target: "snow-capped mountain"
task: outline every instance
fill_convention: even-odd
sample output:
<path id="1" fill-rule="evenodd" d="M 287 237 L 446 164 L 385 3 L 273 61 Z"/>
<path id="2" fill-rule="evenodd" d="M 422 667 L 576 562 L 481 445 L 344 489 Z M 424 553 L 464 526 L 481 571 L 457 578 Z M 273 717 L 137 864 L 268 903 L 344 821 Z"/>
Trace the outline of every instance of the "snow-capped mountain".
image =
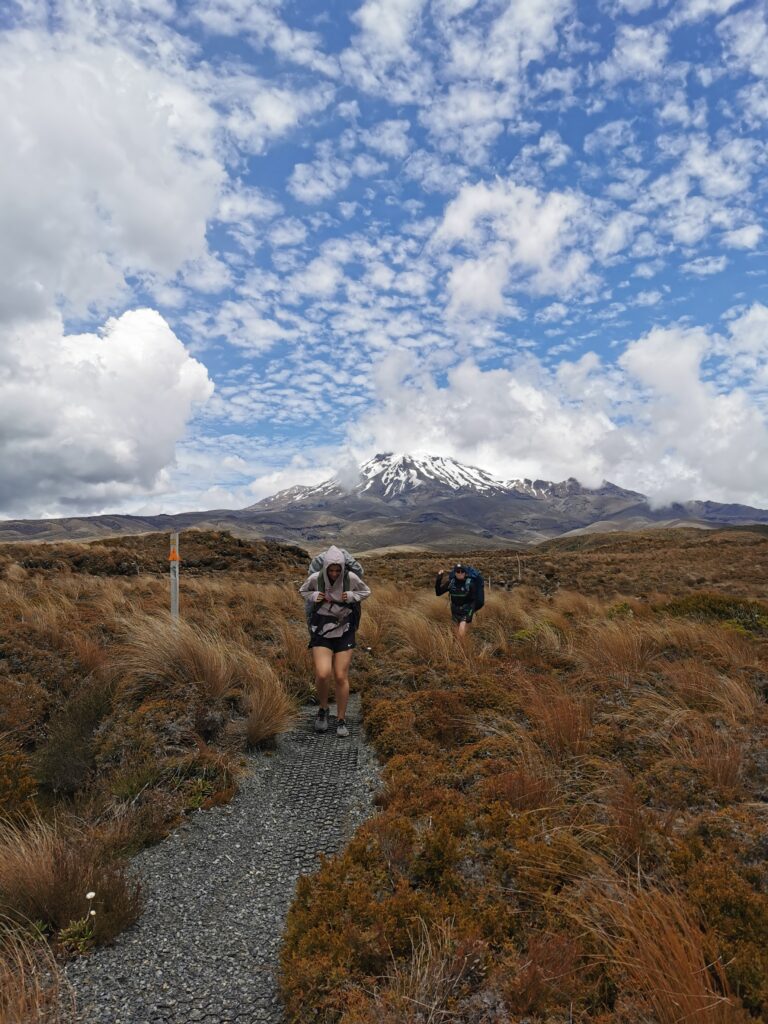
<path id="1" fill-rule="evenodd" d="M 201 527 L 230 530 L 239 535 L 264 537 L 293 542 L 317 550 L 334 542 L 358 553 L 374 549 L 411 547 L 456 551 L 532 544 L 568 533 L 642 529 L 650 526 L 695 524 L 708 525 L 768 523 L 768 511 L 733 504 L 693 501 L 663 509 L 652 508 L 643 495 L 605 482 L 598 488 L 585 488 L 574 477 L 560 482 L 524 479 L 499 480 L 483 469 L 462 464 L 451 458 L 420 454 L 382 453 L 362 465 L 355 478 L 335 477 L 315 486 L 294 486 L 242 510 L 200 511 L 157 517 L 108 516 L 35 522 L 17 521 L 0 524 L 0 540 L 36 539 L 42 540 Z"/>
<path id="2" fill-rule="evenodd" d="M 374 498 L 387 502 L 420 503 L 431 498 L 476 495 L 488 497 L 511 495 L 536 499 L 560 499 L 584 493 L 584 489 L 574 477 L 559 483 L 541 480 L 515 479 L 504 481 L 477 467 L 465 465 L 452 458 L 422 454 L 382 453 L 375 456 L 360 467 L 358 479 L 354 483 L 335 477 L 315 486 L 297 486 L 282 491 L 252 506 L 253 510 L 285 508 L 294 505 L 340 497 L 345 495 Z M 612 494 L 620 493 L 639 499 L 643 496 L 607 484 Z"/>
<path id="3" fill-rule="evenodd" d="M 358 480 L 352 484 L 335 477 L 311 487 L 295 487 L 284 490 L 254 505 L 253 509 L 286 507 L 292 504 L 331 497 L 340 497 L 344 494 L 376 498 L 386 501 L 407 499 L 416 492 L 421 499 L 440 493 L 448 495 L 463 492 L 491 495 L 504 493 L 508 488 L 503 482 L 494 478 L 482 469 L 465 465 L 449 457 L 387 453 L 375 455 L 360 467 Z"/>

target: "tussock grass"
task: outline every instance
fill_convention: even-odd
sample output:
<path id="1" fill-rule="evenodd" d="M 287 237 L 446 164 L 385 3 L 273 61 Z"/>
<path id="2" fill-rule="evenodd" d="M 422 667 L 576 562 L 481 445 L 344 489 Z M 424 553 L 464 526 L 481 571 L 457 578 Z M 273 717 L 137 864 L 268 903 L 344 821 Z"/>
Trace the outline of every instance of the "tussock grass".
<path id="1" fill-rule="evenodd" d="M 486 947 L 482 943 L 465 941 L 456 931 L 450 919 L 430 925 L 422 918 L 418 918 L 410 935 L 410 952 L 405 960 L 393 956 L 389 972 L 378 981 L 373 1002 L 373 1016 L 367 1019 L 381 1024 L 442 1024 L 458 1019 L 454 1008 L 471 979 L 485 972 Z"/>
<path id="2" fill-rule="evenodd" d="M 120 863 L 109 859 L 99 843 L 72 822 L 65 826 L 58 821 L 49 824 L 37 815 L 24 822 L 0 821 L 0 916 L 21 926 L 35 921 L 55 938 L 72 924 L 95 910 L 91 924 L 94 942 L 107 943 L 137 917 L 140 907 L 139 885 L 131 881 Z M 97 893 L 90 906 L 85 895 L 91 891 Z"/>
<path id="3" fill-rule="evenodd" d="M 271 665 L 264 659 L 251 656 L 247 667 L 249 678 L 242 700 L 245 717 L 245 732 L 248 746 L 255 747 L 289 730 L 295 722 L 297 711 L 296 701 L 287 693 L 283 683 Z"/>
<path id="4" fill-rule="evenodd" d="M 47 947 L 0 924 L 0 1024 L 68 1024 L 74 1017 L 75 1008 L 73 995 L 54 956 Z"/>
<path id="5" fill-rule="evenodd" d="M 576 656 L 589 671 L 616 678 L 627 683 L 655 667 L 668 643 L 665 630 L 653 623 L 639 623 L 632 621 L 598 621 L 587 624 L 574 640 Z"/>
<path id="6" fill-rule="evenodd" d="M 152 617 L 136 617 L 125 623 L 126 638 L 121 659 L 127 676 L 136 685 L 143 686 L 161 679 L 191 686 L 205 701 L 212 702 L 235 696 L 242 688 L 244 677 L 240 661 L 242 650 L 237 644 L 212 631 L 194 626 L 182 619 L 175 621 L 168 615 Z"/>
<path id="7" fill-rule="evenodd" d="M 724 966 L 713 952 L 715 941 L 679 894 L 654 887 L 634 888 L 618 884 L 601 886 L 592 884 L 576 889 L 568 911 L 577 926 L 590 933 L 635 1000 L 637 1012 L 651 1015 L 660 1024 L 679 1024 L 683 1021 L 701 1021 L 707 1024 L 746 1024 L 749 1018 L 738 1000 L 732 996 Z"/>

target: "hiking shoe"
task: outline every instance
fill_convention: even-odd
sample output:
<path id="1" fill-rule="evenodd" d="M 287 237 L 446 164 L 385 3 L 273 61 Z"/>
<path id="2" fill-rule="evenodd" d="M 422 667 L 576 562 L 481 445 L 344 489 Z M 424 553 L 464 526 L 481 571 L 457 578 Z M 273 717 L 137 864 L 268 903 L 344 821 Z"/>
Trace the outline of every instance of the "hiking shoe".
<path id="1" fill-rule="evenodd" d="M 314 723 L 314 731 L 320 733 L 328 732 L 328 709 L 319 708 Z"/>
<path id="2" fill-rule="evenodd" d="M 338 719 L 337 722 L 336 734 L 339 737 L 345 738 L 349 736 L 349 730 L 344 719 Z"/>

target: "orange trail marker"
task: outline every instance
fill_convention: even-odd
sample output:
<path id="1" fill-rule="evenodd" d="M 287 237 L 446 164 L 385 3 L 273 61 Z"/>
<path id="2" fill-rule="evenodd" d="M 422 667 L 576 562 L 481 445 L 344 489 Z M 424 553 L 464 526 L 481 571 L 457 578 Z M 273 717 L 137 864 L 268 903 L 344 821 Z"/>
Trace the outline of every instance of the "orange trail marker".
<path id="1" fill-rule="evenodd" d="M 179 536 L 178 532 L 173 532 L 170 537 L 170 553 L 169 557 L 170 569 L 170 587 L 171 609 L 171 617 L 176 621 L 179 616 L 179 568 L 180 558 L 178 553 L 179 543 Z"/>

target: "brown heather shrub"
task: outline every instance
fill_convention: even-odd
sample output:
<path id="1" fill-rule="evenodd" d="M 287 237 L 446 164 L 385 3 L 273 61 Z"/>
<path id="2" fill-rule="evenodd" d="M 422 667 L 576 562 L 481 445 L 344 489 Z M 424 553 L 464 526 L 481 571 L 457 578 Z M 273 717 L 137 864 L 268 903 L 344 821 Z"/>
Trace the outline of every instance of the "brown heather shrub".
<path id="1" fill-rule="evenodd" d="M 30 812 L 33 807 L 33 798 L 37 789 L 37 783 L 32 771 L 32 766 L 28 754 L 21 749 L 12 734 L 0 732 L 0 816 L 8 816 Z"/>
<path id="2" fill-rule="evenodd" d="M 557 1010 L 573 1002 L 576 997 L 585 968 L 585 952 L 579 938 L 556 932 L 543 932 L 532 930 L 527 939 L 525 951 L 512 950 L 498 958 L 489 974 L 488 983 L 491 990 L 499 991 L 505 1011 L 516 1014 L 541 1013 Z M 506 1015 L 503 1019 L 510 1020 Z"/>
<path id="3" fill-rule="evenodd" d="M 97 912 L 93 919 L 93 941 L 98 944 L 107 943 L 139 916 L 140 900 L 138 884 L 130 880 L 121 864 L 110 859 L 94 838 L 72 824 L 65 826 L 59 822 L 47 823 L 38 816 L 24 822 L 0 821 L 0 916 L 23 925 L 33 921 L 50 932 L 54 938 L 71 924 L 86 915 L 89 908 L 86 893 L 93 890 L 96 894 L 91 907 Z"/>
<path id="4" fill-rule="evenodd" d="M 669 832 L 670 819 L 659 818 L 641 799 L 636 783 L 623 768 L 619 767 L 613 780 L 599 795 L 605 810 L 607 822 L 613 831 L 614 843 L 621 859 L 633 867 L 647 866 L 646 857 L 658 854 L 660 842 Z"/>
<path id="5" fill-rule="evenodd" d="M 46 739 L 39 745 L 34 757 L 35 772 L 41 786 L 53 793 L 71 795 L 83 787 L 95 763 L 94 732 L 111 710 L 113 689 L 111 682 L 102 678 L 96 677 L 84 680 L 80 689 L 73 692 L 64 706 L 49 720 Z"/>
<path id="6" fill-rule="evenodd" d="M 76 1014 L 73 993 L 52 953 L 46 945 L 25 935 L 0 926 L 0 1024 L 70 1024 Z"/>
<path id="7" fill-rule="evenodd" d="M 615 882 L 604 884 L 590 883 L 572 890 L 568 903 L 568 913 L 578 928 L 589 934 L 605 958 L 607 970 L 657 1024 L 679 1024 L 683 1021 L 695 1020 L 708 1024 L 747 1024 L 748 1016 L 739 1000 L 732 995 L 724 967 L 717 953 L 714 936 L 705 930 L 697 916 L 681 895 L 652 887 L 634 888 Z"/>

